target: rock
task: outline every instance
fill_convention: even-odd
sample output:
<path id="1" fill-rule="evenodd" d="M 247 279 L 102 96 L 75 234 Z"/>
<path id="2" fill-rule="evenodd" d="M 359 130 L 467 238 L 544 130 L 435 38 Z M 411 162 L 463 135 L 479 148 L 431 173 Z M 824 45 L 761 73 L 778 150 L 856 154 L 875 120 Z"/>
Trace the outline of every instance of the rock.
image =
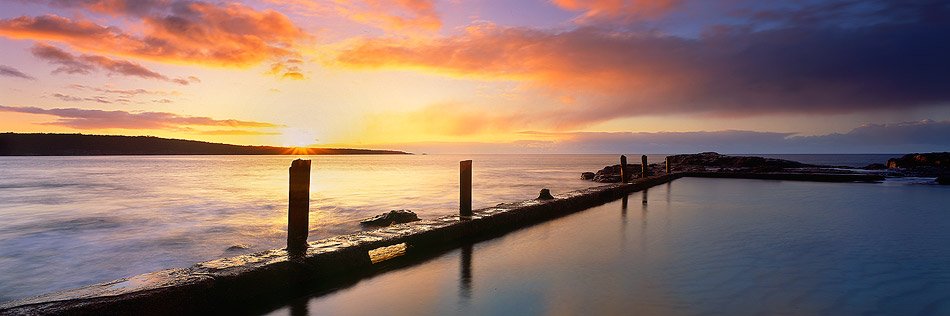
<path id="1" fill-rule="evenodd" d="M 950 168 L 950 152 L 937 152 L 933 153 L 920 154 L 918 153 L 905 155 L 900 158 L 892 158 L 887 161 L 887 168 L 908 168 L 925 167 Z"/>
<path id="2" fill-rule="evenodd" d="M 585 172 L 581 174 L 581 179 L 584 180 L 591 180 L 595 177 L 595 173 L 591 172 Z"/>
<path id="3" fill-rule="evenodd" d="M 685 165 L 711 167 L 730 168 L 752 168 L 760 170 L 779 170 L 785 168 L 794 168 L 811 167 L 813 166 L 794 161 L 770 158 L 747 156 L 732 156 L 722 155 L 715 152 L 705 152 L 697 154 L 686 154 L 669 156 L 669 162 L 674 166 L 681 166 Z"/>
<path id="4" fill-rule="evenodd" d="M 229 247 L 224 251 L 232 252 L 237 251 L 241 251 L 246 250 L 250 248 L 248 245 L 241 244 L 237 244 Z"/>
<path id="5" fill-rule="evenodd" d="M 621 165 L 617 164 L 619 165 L 608 166 L 594 174 L 592 180 L 596 182 L 607 183 L 613 183 L 621 181 L 620 176 Z M 631 179 L 639 177 L 640 169 L 640 164 L 629 164 L 623 167 L 626 173 L 631 175 Z"/>
<path id="6" fill-rule="evenodd" d="M 371 218 L 360 221 L 360 224 L 372 226 L 388 226 L 399 223 L 405 223 L 419 220 L 418 216 L 413 212 L 409 210 L 393 210 L 389 212 L 381 214 Z"/>
<path id="7" fill-rule="evenodd" d="M 861 168 L 861 169 L 870 170 L 880 170 L 885 169 L 888 167 L 883 164 L 877 163 L 873 163 L 866 166 Z"/>
<path id="8" fill-rule="evenodd" d="M 935 180 L 938 184 L 945 185 L 950 185 L 950 176 L 939 176 L 941 177 L 937 177 Z"/>
<path id="9" fill-rule="evenodd" d="M 540 192 L 538 199 L 543 200 L 554 199 L 553 194 L 552 196 L 549 189 L 541 189 Z"/>

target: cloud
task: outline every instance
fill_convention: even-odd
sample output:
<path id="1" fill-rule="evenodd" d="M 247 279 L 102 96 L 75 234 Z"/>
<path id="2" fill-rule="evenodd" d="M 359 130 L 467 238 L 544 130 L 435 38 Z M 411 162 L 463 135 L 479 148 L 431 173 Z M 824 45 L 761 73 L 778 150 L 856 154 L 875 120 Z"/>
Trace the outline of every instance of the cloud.
<path id="1" fill-rule="evenodd" d="M 217 67 L 249 67 L 270 59 L 298 55 L 297 49 L 298 43 L 311 37 L 294 25 L 284 14 L 271 10 L 259 11 L 239 3 L 212 4 L 198 1 L 134 1 L 113 0 L 109 1 L 52 1 L 56 4 L 71 7 L 78 6 L 95 12 L 132 17 L 143 24 L 133 27 L 142 34 L 129 33 L 117 27 L 100 25 L 91 21 L 71 19 L 49 14 L 35 17 L 23 16 L 0 20 L 0 36 L 18 39 L 46 40 L 66 43 L 75 49 L 107 55 L 141 59 L 158 62 L 180 64 L 194 64 Z"/>
<path id="2" fill-rule="evenodd" d="M 24 79 L 32 80 L 36 80 L 36 78 L 26 74 L 12 67 L 4 65 L 0 65 L 0 76 L 14 77 Z"/>
<path id="3" fill-rule="evenodd" d="M 619 32 L 616 28 L 588 25 L 565 31 L 544 30 L 483 24 L 471 26 L 460 35 L 427 39 L 387 38 L 364 39 L 341 51 L 336 60 L 336 66 L 362 70 L 385 69 L 415 70 L 471 79 L 521 81 L 525 88 L 538 89 L 549 95 L 573 98 L 586 106 L 574 108 L 547 103 L 523 107 L 521 112 L 555 122 L 574 123 L 566 127 L 580 127 L 617 118 L 652 115 L 691 114 L 732 117 L 781 114 L 841 114 L 950 106 L 950 91 L 944 83 L 950 80 L 950 42 L 942 40 L 950 36 L 950 8 L 941 7 L 902 11 L 900 22 L 882 22 L 865 25 L 832 26 L 786 23 L 780 27 L 766 28 L 721 27 L 696 39 L 653 32 Z"/>
<path id="4" fill-rule="evenodd" d="M 69 102 L 82 102 L 87 101 L 101 103 L 105 104 L 109 104 L 114 103 L 105 98 L 100 96 L 83 98 L 70 95 L 66 95 L 61 93 L 54 93 L 50 95 L 61 100 Z"/>
<path id="5" fill-rule="evenodd" d="M 147 95 L 181 95 L 184 94 L 178 91 L 151 90 L 141 89 L 108 89 L 93 87 L 88 86 L 80 84 L 70 84 L 69 87 L 77 89 L 94 91 L 108 93 L 116 94 L 120 94 L 128 96 L 134 96 L 142 94 Z"/>
<path id="6" fill-rule="evenodd" d="M 201 82 L 198 78 L 194 77 L 173 79 L 149 69 L 137 63 L 125 60 L 118 60 L 109 58 L 104 56 L 83 54 L 79 56 L 75 56 L 56 47 L 51 45 L 41 43 L 37 43 L 31 49 L 32 54 L 37 57 L 46 60 L 50 63 L 61 65 L 52 73 L 89 74 L 100 69 L 106 71 L 110 74 L 117 74 L 125 76 L 133 76 L 142 78 L 172 82 L 182 85 L 187 85 L 193 82 Z"/>
<path id="7" fill-rule="evenodd" d="M 400 33 L 433 32 L 438 31 L 442 26 L 441 16 L 435 9 L 435 2 L 431 0 L 361 0 L 351 1 L 341 0 L 325 1 L 303 0 L 268 0 L 272 3 L 287 7 L 297 13 L 312 16 L 324 16 L 333 15 L 345 17 L 355 22 L 380 28 L 387 31 Z"/>
<path id="8" fill-rule="evenodd" d="M 273 63 L 270 70 L 266 74 L 274 75 L 281 79 L 301 80 L 305 80 L 306 78 L 303 74 L 300 66 L 303 62 L 298 59 L 289 59 L 285 61 Z"/>
<path id="9" fill-rule="evenodd" d="M 283 126 L 269 123 L 229 119 L 223 120 L 204 117 L 185 116 L 166 112 L 147 112 L 135 113 L 118 110 L 114 111 L 92 110 L 73 108 L 64 108 L 44 109 L 36 107 L 6 106 L 0 105 L 0 112 L 11 112 L 47 115 L 57 117 L 56 121 L 44 124 L 54 125 L 86 130 L 105 129 L 174 129 L 187 126 L 214 126 L 266 128 Z"/>
<path id="10" fill-rule="evenodd" d="M 683 1 L 681 0 L 549 0 L 554 4 L 564 9 L 572 11 L 582 11 L 585 13 L 576 20 L 581 22 L 600 21 L 628 21 L 635 19 L 655 18 L 663 14 L 678 8 Z"/>
<path id="11" fill-rule="evenodd" d="M 211 131 L 204 131 L 197 133 L 203 135 L 222 136 L 245 135 L 280 135 L 283 133 L 269 132 L 250 131 L 244 130 L 213 130 Z"/>
<path id="12" fill-rule="evenodd" d="M 815 136 L 796 136 L 791 133 L 762 132 L 733 130 L 714 131 L 637 133 L 629 132 L 572 132 L 560 133 L 538 132 L 521 132 L 522 139 L 508 142 L 489 143 L 471 142 L 436 142 L 390 143 L 360 146 L 368 148 L 397 148 L 404 151 L 434 153 L 594 153 L 609 154 L 632 153 L 655 153 L 670 154 L 714 151 L 725 153 L 895 153 L 950 151 L 950 139 L 944 136 L 950 134 L 950 121 L 925 121 L 890 124 L 873 124 L 863 125 L 843 134 L 839 133 Z"/>

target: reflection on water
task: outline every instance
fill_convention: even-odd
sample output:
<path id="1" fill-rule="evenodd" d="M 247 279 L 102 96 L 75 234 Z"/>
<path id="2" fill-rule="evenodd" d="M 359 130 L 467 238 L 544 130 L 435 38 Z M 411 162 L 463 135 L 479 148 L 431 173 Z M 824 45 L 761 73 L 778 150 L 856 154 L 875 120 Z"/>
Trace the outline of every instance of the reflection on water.
<path id="1" fill-rule="evenodd" d="M 461 298 L 466 302 L 471 298 L 472 286 L 472 256 L 473 244 L 467 243 L 461 247 L 459 284 L 459 293 Z"/>
<path id="2" fill-rule="evenodd" d="M 183 267 L 201 261 L 281 247 L 285 244 L 288 171 L 293 156 L 110 156 L 106 157 L 0 157 L 0 301 L 122 278 L 168 268 Z M 554 194 L 588 187 L 597 183 L 578 179 L 581 172 L 597 170 L 608 164 L 616 163 L 617 155 L 467 155 L 387 156 L 312 156 L 311 190 L 310 241 L 361 230 L 357 220 L 395 209 L 411 209 L 424 218 L 450 214 L 458 211 L 458 160 L 475 160 L 473 202 L 475 208 L 536 197 L 540 188 L 549 188 Z"/>
<path id="3" fill-rule="evenodd" d="M 311 298 L 306 307 L 313 315 L 529 315 L 552 314 L 577 315 L 779 315 L 946 315 L 950 314 L 950 211 L 950 189 L 943 187 L 903 187 L 868 184 L 842 184 L 752 180 L 684 178 L 649 190 L 650 200 L 644 192 L 632 193 L 630 199 L 648 200 L 638 218 L 624 223 L 624 199 L 447 253 L 424 263 L 362 280 L 351 287 Z M 270 315 L 288 315 L 297 307 L 290 306 L 272 311 Z"/>

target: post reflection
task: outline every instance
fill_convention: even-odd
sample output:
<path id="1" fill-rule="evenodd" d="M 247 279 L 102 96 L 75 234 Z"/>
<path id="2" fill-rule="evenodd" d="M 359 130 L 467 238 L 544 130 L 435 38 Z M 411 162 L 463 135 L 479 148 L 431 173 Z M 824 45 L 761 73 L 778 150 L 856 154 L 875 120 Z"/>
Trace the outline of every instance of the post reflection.
<path id="1" fill-rule="evenodd" d="M 647 223 L 648 209 L 647 211 L 648 203 L 648 189 L 644 189 L 642 192 L 642 200 L 641 223 L 641 235 L 640 239 L 641 245 L 641 251 L 645 254 L 647 251 L 647 237 L 648 239 L 647 230 Z"/>
<path id="2" fill-rule="evenodd" d="M 472 257 L 473 243 L 464 243 L 461 248 L 459 294 L 465 304 L 471 299 L 472 293 Z"/>
<path id="3" fill-rule="evenodd" d="M 622 217 L 625 223 L 626 220 L 628 205 L 628 196 L 630 195 L 626 195 L 622 197 L 621 212 Z"/>
<path id="4" fill-rule="evenodd" d="M 290 306 L 290 316 L 309 316 L 308 305 L 309 299 L 296 299 Z"/>

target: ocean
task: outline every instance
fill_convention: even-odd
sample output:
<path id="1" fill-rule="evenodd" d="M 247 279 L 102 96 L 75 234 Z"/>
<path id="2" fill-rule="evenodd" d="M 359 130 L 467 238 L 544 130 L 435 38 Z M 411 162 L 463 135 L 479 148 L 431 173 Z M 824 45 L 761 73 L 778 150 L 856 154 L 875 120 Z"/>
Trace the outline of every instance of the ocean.
<path id="1" fill-rule="evenodd" d="M 458 212 L 458 161 L 470 159 L 474 161 L 473 207 L 477 208 L 534 198 L 543 187 L 556 194 L 601 184 L 579 179 L 580 172 L 592 172 L 619 162 L 619 155 L 376 155 L 370 156 L 132 156 L 60 157 L 0 157 L 0 301 L 4 301 L 136 275 L 163 269 L 188 266 L 201 261 L 282 247 L 285 243 L 288 168 L 293 158 L 313 159 L 311 183 L 310 241 L 363 230 L 358 221 L 390 210 L 409 209 L 425 219 Z M 794 155 L 802 162 L 824 161 L 836 165 L 861 166 L 900 155 Z M 664 155 L 648 155 L 650 162 L 662 162 Z M 636 163 L 640 154 L 628 154 L 629 161 Z"/>

